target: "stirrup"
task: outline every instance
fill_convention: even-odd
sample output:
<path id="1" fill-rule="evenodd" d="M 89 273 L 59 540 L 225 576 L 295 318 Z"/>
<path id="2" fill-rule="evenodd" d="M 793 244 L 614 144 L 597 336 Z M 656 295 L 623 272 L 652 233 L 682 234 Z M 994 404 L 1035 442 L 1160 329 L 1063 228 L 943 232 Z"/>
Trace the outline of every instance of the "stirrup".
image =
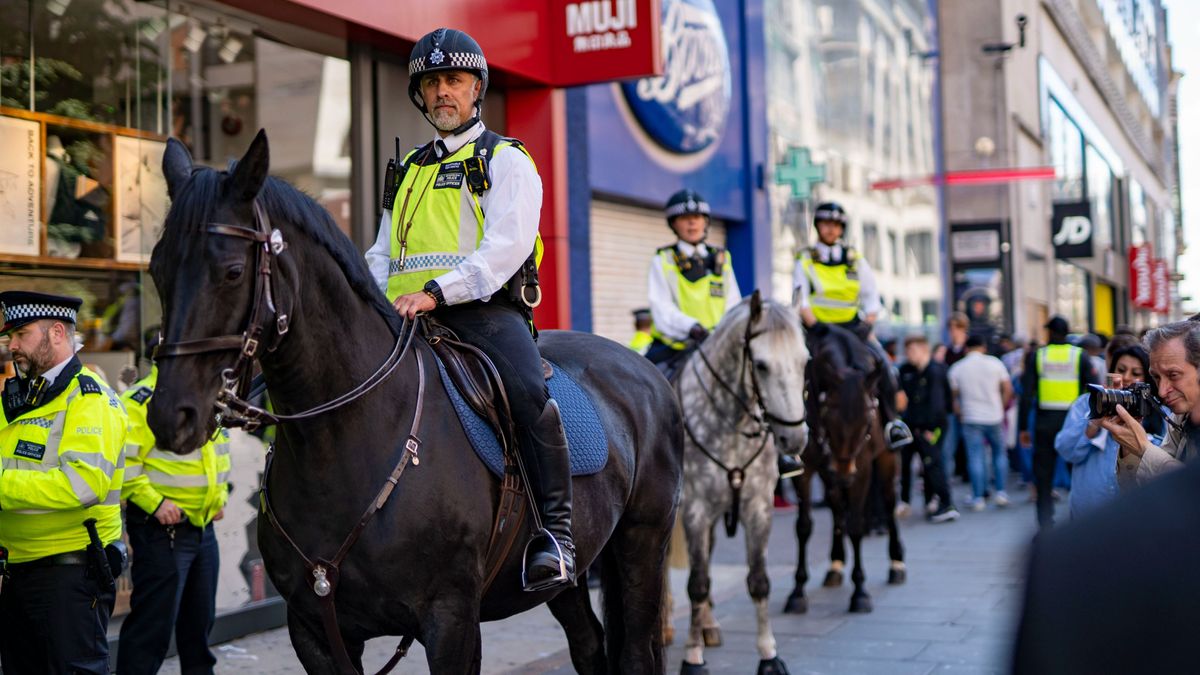
<path id="1" fill-rule="evenodd" d="M 536 592 L 553 588 L 563 585 L 574 585 L 575 581 L 569 575 L 562 547 L 555 536 L 542 526 L 527 542 L 523 550 L 521 578 L 524 591 L 529 592 Z M 527 565 L 530 546 L 541 536 L 548 538 L 553 545 L 558 556 L 559 574 L 544 581 L 531 585 L 527 578 Z"/>
<path id="2" fill-rule="evenodd" d="M 898 420 L 887 422 L 884 432 L 890 448 L 894 450 L 911 444 L 914 440 L 911 431 L 906 424 Z"/>
<path id="3" fill-rule="evenodd" d="M 785 453 L 780 453 L 777 460 L 779 471 L 779 478 L 784 479 L 799 476 L 804 473 L 804 463 L 797 455 Z M 791 464 L 790 468 L 785 469 L 785 465 Z"/>

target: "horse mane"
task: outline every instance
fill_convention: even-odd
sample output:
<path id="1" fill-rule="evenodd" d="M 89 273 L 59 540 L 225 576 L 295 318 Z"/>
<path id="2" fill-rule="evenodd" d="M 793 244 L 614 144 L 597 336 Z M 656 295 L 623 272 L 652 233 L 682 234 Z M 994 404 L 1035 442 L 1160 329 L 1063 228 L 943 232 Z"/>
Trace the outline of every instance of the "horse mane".
<path id="1" fill-rule="evenodd" d="M 740 349 L 741 343 L 745 336 L 746 322 L 750 319 L 751 301 L 748 296 L 736 305 L 724 316 L 706 342 L 712 344 L 713 353 L 723 353 L 732 349 Z M 766 334 L 781 331 L 795 331 L 797 339 L 803 344 L 803 339 L 798 318 L 791 308 L 780 303 L 763 299 L 762 310 L 758 325 L 758 332 Z"/>
<path id="2" fill-rule="evenodd" d="M 383 317 L 394 335 L 400 335 L 402 320 L 376 284 L 361 253 L 337 226 L 327 211 L 310 196 L 284 180 L 268 175 L 257 197 L 272 223 L 284 222 L 290 224 L 326 250 L 344 274 L 354 292 Z M 234 160 L 225 171 L 199 166 L 195 167 L 185 187 L 175 197 L 166 218 L 162 240 L 170 245 L 176 238 L 197 236 L 205 224 L 212 221 L 216 205 L 222 197 L 222 184 L 237 164 Z"/>
<path id="3" fill-rule="evenodd" d="M 864 394 L 866 387 L 865 379 L 871 371 L 869 361 L 870 357 L 865 347 L 855 335 L 846 329 L 836 325 L 829 325 L 829 329 L 821 343 L 819 358 L 834 372 L 838 374 L 837 390 L 839 413 L 846 419 L 865 419 L 866 409 Z"/>

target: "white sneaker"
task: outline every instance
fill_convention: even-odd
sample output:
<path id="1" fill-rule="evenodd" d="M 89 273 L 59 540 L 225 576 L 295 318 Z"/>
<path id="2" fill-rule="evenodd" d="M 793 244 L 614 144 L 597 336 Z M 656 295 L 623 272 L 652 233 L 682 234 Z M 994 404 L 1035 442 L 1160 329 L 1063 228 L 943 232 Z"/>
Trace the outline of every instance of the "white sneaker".
<path id="1" fill-rule="evenodd" d="M 899 501 L 896 505 L 895 510 L 895 517 L 903 519 L 909 517 L 911 513 L 911 508 L 909 504 L 903 501 Z"/>
<path id="2" fill-rule="evenodd" d="M 981 497 L 972 500 L 970 507 L 972 511 L 979 512 L 984 511 L 986 507 L 986 501 Z"/>
<path id="3" fill-rule="evenodd" d="M 1001 508 L 1006 507 L 1011 503 L 1005 491 L 998 491 L 995 495 L 993 499 L 996 506 Z"/>
<path id="4" fill-rule="evenodd" d="M 925 510 L 927 514 L 932 514 L 937 512 L 940 508 L 940 501 L 939 496 L 935 495 L 929 499 L 925 506 Z"/>

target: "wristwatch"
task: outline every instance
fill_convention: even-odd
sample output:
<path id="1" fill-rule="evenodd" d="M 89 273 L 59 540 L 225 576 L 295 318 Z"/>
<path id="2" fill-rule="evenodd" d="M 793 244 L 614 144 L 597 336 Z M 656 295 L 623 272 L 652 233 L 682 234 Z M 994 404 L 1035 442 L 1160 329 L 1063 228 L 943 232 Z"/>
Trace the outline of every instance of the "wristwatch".
<path id="1" fill-rule="evenodd" d="M 442 291 L 436 280 L 429 280 L 424 286 L 422 290 L 434 300 L 437 306 L 445 306 L 446 304 Z"/>

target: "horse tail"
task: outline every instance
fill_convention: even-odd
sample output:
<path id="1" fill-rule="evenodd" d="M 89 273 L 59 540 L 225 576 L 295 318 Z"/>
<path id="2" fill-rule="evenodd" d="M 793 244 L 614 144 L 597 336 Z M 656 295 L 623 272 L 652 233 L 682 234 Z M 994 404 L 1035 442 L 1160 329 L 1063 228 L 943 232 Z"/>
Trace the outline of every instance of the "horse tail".
<path id="1" fill-rule="evenodd" d="M 619 667 L 621 655 L 624 649 L 626 627 L 624 619 L 625 611 L 623 595 L 623 587 L 619 565 L 614 548 L 615 544 L 611 540 L 601 552 L 601 562 L 602 602 L 604 618 L 604 630 L 605 648 L 610 672 L 618 672 L 613 669 Z"/>
<path id="2" fill-rule="evenodd" d="M 866 383 L 864 373 L 857 369 L 851 368 L 843 371 L 839 395 L 839 409 L 846 419 L 863 419 L 866 413 L 865 402 Z"/>

